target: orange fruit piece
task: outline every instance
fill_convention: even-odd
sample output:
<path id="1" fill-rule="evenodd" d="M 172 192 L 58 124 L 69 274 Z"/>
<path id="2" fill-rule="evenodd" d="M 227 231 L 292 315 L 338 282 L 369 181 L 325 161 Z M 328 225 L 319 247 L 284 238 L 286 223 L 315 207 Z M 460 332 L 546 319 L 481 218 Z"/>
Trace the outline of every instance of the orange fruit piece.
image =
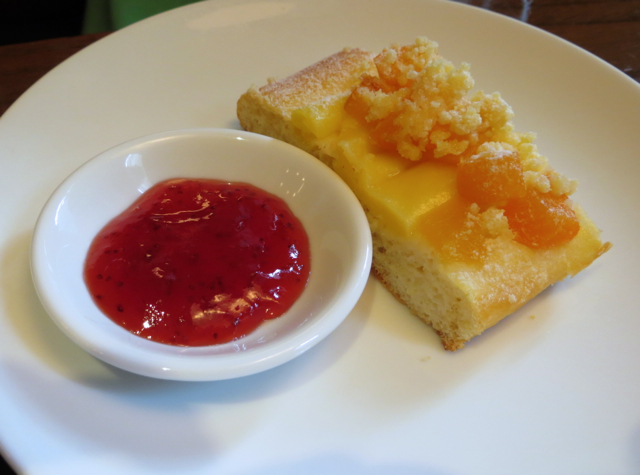
<path id="1" fill-rule="evenodd" d="M 525 193 L 525 186 L 523 172 L 517 152 L 501 151 L 497 153 L 484 152 L 465 159 L 461 160 L 457 168 L 457 188 L 461 196 L 481 206 L 497 205 L 504 204 L 510 199 L 523 197 Z"/>
<path id="2" fill-rule="evenodd" d="M 508 219 L 510 228 L 515 234 L 515 240 L 531 248 L 546 248 L 564 244 L 572 240 L 580 230 L 580 225 L 576 214 L 569 204 L 566 196 L 554 196 L 547 193 L 543 194 L 533 190 L 527 190 L 525 197 L 510 200 L 504 209 L 505 215 Z"/>

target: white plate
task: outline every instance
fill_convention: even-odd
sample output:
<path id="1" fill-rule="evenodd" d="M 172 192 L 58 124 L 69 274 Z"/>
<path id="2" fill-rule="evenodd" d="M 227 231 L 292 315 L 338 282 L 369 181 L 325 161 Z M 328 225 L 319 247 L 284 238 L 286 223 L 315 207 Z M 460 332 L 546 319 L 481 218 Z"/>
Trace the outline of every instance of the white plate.
<path id="1" fill-rule="evenodd" d="M 0 120 L 1 199 L 0 216 L 0 442 L 8 458 L 29 474 L 136 474 L 183 473 L 260 475 L 301 473 L 310 474 L 633 474 L 640 470 L 640 291 L 640 225 L 638 217 L 640 162 L 637 157 L 640 116 L 640 86 L 615 69 L 568 43 L 505 17 L 455 3 L 421 0 L 321 0 L 248 3 L 236 0 L 195 4 L 142 22 L 103 39 L 62 64 L 34 86 Z M 75 168 L 102 150 L 132 138 L 159 131 L 193 127 L 236 127 L 235 102 L 250 84 L 289 74 L 347 45 L 376 50 L 392 42 L 406 42 L 424 34 L 439 42 L 443 54 L 456 62 L 469 61 L 479 88 L 500 91 L 515 110 L 517 128 L 539 132 L 538 145 L 558 169 L 582 182 L 576 197 L 615 247 L 580 276 L 557 285 L 454 355 L 443 351 L 434 332 L 413 317 L 372 279 L 350 317 L 329 338 L 296 360 L 259 375 L 217 383 L 183 383 L 151 380 L 116 370 L 87 355 L 58 331 L 38 302 L 28 272 L 29 241 L 38 212 L 55 187 Z"/>

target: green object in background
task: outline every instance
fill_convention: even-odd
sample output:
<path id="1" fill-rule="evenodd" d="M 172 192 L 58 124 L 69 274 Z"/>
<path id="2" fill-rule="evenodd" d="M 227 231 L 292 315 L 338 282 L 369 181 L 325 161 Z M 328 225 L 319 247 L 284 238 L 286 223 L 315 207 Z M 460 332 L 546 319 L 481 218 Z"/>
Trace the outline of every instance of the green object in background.
<path id="1" fill-rule="evenodd" d="M 83 33 L 86 34 L 117 30 L 136 22 L 159 13 L 185 5 L 198 2 L 202 0 L 87 0 L 83 28 Z"/>

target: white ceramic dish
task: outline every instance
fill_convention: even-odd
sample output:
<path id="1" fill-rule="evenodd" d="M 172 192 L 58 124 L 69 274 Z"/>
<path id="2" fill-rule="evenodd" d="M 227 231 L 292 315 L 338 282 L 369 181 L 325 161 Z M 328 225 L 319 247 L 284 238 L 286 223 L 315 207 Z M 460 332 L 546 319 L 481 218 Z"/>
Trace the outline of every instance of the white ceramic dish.
<path id="1" fill-rule="evenodd" d="M 640 87 L 624 74 L 572 45 L 519 22 L 457 3 L 426 0 L 319 0 L 258 2 L 215 0 L 172 11 L 110 35 L 58 67 L 27 92 L 0 120 L 0 355 L 0 447 L 24 474 L 225 474 L 233 475 L 346 474 L 518 475 L 602 473 L 621 475 L 637 474 L 640 463 L 640 318 L 640 247 L 637 140 L 640 117 Z M 235 117 L 236 100 L 252 83 L 263 84 L 269 76 L 284 76 L 349 45 L 375 50 L 394 42 L 406 43 L 421 34 L 440 42 L 442 53 L 456 63 L 469 62 L 478 88 L 500 92 L 515 110 L 517 129 L 538 131 L 538 146 L 558 170 L 581 181 L 576 197 L 615 247 L 578 277 L 555 286 L 454 355 L 443 350 L 436 335 L 401 306 L 372 278 L 350 316 L 321 344 L 286 364 L 255 375 L 224 381 L 192 383 L 155 380 L 120 371 L 88 355 L 58 330 L 39 303 L 29 275 L 29 244 L 36 217 L 57 185 L 77 167 L 114 144 L 159 131 L 195 127 L 240 128 Z"/>
<path id="2" fill-rule="evenodd" d="M 202 381 L 235 378 L 267 370 L 297 357 L 322 340 L 338 326 L 354 307 L 366 284 L 371 263 L 371 238 L 364 212 L 352 192 L 335 173 L 306 153 L 285 143 L 259 135 L 224 129 L 190 129 L 156 134 L 131 141 L 102 153 L 78 169 L 58 187 L 43 209 L 34 232 L 31 267 L 36 289 L 45 308 L 59 327 L 82 348 L 104 361 L 134 373 L 164 379 Z M 90 243 L 105 224 L 119 214 L 154 184 L 171 178 L 209 178 L 250 183 L 284 199 L 308 232 L 312 257 L 312 271 L 304 293 L 285 315 L 265 323 L 244 338 L 221 345 L 202 347 L 181 347 L 162 344 L 137 337 L 113 322 L 96 307 L 84 283 L 83 268 Z"/>

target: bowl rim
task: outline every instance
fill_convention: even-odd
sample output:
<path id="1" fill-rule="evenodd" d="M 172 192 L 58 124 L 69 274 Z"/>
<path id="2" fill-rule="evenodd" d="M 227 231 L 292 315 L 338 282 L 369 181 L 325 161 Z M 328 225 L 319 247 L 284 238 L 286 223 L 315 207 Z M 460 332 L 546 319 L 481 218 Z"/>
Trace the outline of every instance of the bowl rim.
<path id="1" fill-rule="evenodd" d="M 365 287 L 370 272 L 372 256 L 371 232 L 364 212 L 353 192 L 338 176 L 335 172 L 311 155 L 291 145 L 269 137 L 241 130 L 213 128 L 187 128 L 151 134 L 123 142 L 98 154 L 73 171 L 53 192 L 46 202 L 36 222 L 31 244 L 30 263 L 32 278 L 38 296 L 46 312 L 63 332 L 75 343 L 94 356 L 112 365 L 131 372 L 156 378 L 191 381 L 208 381 L 234 378 L 257 373 L 283 364 L 300 355 L 320 342 L 339 326 L 356 304 Z M 342 287 L 336 294 L 331 308 L 323 308 L 319 317 L 314 315 L 310 324 L 279 339 L 278 343 L 255 348 L 222 357 L 228 361 L 222 363 L 220 355 L 207 354 L 206 347 L 180 347 L 149 341 L 134 335 L 110 321 L 122 335 L 124 349 L 106 347 L 90 335 L 78 331 L 73 321 L 82 317 L 65 312 L 62 301 L 54 293 L 50 281 L 53 270 L 48 269 L 48 261 L 44 251 L 48 233 L 53 231 L 51 218 L 57 211 L 72 184 L 77 183 L 104 164 L 121 158 L 127 151 L 145 146 L 162 139 L 191 139 L 189 138 L 219 140 L 234 139 L 238 142 L 249 141 L 258 146 L 265 145 L 281 149 L 282 153 L 311 170 L 315 178 L 322 180 L 343 198 L 344 205 L 340 211 L 347 213 L 354 224 L 354 243 L 357 250 L 346 273 Z M 158 365 L 158 355 L 166 356 L 171 365 Z"/>

